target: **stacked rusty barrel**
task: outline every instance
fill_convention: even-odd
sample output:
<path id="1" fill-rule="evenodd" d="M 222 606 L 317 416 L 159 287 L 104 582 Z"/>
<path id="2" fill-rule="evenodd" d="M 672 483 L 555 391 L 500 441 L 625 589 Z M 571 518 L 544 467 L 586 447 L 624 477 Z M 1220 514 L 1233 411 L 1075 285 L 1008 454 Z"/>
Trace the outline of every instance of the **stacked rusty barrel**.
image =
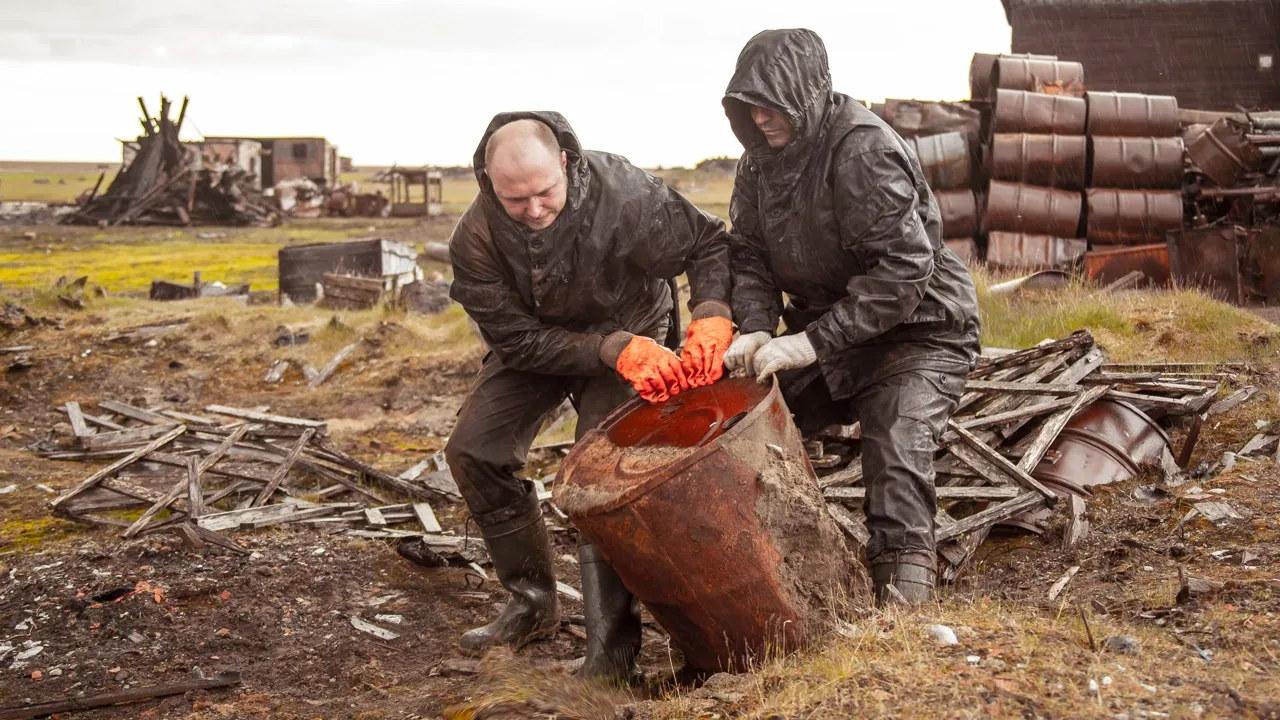
<path id="1" fill-rule="evenodd" d="M 973 188 L 981 134 L 981 115 L 965 103 L 888 99 L 883 105 L 875 104 L 870 107 L 911 145 L 916 154 L 941 211 L 945 241 L 967 262 L 979 260 L 974 241 L 979 225 L 979 204 Z"/>
<path id="2" fill-rule="evenodd" d="M 1083 192 L 1088 182 L 1087 108 L 1081 63 L 1040 57 L 999 56 L 992 60 L 988 84 L 972 82 L 981 73 L 980 58 L 975 57 L 970 79 L 975 98 L 984 92 L 991 105 L 984 131 L 983 174 L 989 178 L 981 230 L 986 236 L 986 262 L 994 268 L 1019 270 L 1068 269 L 1078 265 L 1086 250 Z"/>
<path id="3" fill-rule="evenodd" d="M 1169 279 L 1169 258 L 1165 235 L 1183 226 L 1182 188 L 1184 172 L 1184 145 L 1180 133 L 1178 106 L 1175 97 L 1109 92 L 1090 92 L 1086 94 L 1089 150 L 1089 174 L 1086 195 L 1086 234 L 1091 247 L 1085 262 L 1085 274 L 1091 279 L 1107 284 L 1133 271 L 1142 271 L 1146 283 L 1165 284 Z"/>

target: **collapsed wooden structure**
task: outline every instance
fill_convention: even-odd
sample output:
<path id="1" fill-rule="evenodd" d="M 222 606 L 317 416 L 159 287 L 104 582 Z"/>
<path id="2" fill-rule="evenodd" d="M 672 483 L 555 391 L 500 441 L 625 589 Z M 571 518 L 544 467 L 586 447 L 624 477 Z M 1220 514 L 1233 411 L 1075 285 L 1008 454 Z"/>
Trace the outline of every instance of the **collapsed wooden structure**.
<path id="1" fill-rule="evenodd" d="M 63 218 L 62 223 L 86 225 L 276 225 L 282 220 L 279 210 L 253 186 L 251 173 L 234 166 L 219 170 L 203 168 L 198 152 L 182 143 L 179 137 L 186 114 L 189 99 L 184 98 L 176 120 L 170 118 L 172 103 L 162 96 L 159 114 L 153 119 L 142 98 L 138 98 L 143 116 L 140 120 L 145 133 L 137 138 L 138 150 L 133 159 L 113 180 L 105 192 L 99 196 L 96 187 L 78 211 Z"/>
<path id="2" fill-rule="evenodd" d="M 67 416 L 74 435 L 72 448 L 43 442 L 33 449 L 47 459 L 97 461 L 114 460 L 50 502 L 55 513 L 68 519 L 120 527 L 125 538 L 163 531 L 177 532 L 194 545 L 214 544 L 236 552 L 245 552 L 223 531 L 299 523 L 368 538 L 420 537 L 443 553 L 464 550 L 464 539 L 443 533 L 429 501 L 433 499 L 453 502 L 462 499 L 449 471 L 439 456 L 427 459 L 397 477 L 381 471 L 336 448 L 328 439 L 325 421 L 269 414 L 263 411 L 214 405 L 204 408 L 209 416 L 166 410 L 154 411 L 104 399 L 95 414 L 70 401 L 60 410 Z M 133 523 L 104 514 L 116 510 L 147 508 Z M 415 532 L 394 527 L 403 523 L 417 525 Z"/>

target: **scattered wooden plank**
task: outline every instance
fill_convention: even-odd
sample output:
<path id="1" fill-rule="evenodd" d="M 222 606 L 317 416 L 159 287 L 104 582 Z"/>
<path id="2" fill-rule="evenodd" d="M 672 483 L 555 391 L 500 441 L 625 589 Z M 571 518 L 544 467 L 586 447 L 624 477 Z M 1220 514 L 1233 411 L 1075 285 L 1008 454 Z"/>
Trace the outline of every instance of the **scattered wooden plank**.
<path id="1" fill-rule="evenodd" d="M 178 426 L 159 438 L 144 446 L 97 472 L 78 485 L 52 501 L 51 506 L 56 507 L 122 469 L 152 452 L 168 444 L 183 434 L 187 429 L 183 426 Z"/>
<path id="2" fill-rule="evenodd" d="M 275 471 L 252 505 L 256 507 L 264 505 L 271 497 L 282 482 L 301 454 L 303 450 L 316 432 L 314 428 L 309 428 L 299 439 L 287 457 Z"/>
<path id="3" fill-rule="evenodd" d="M 1034 439 L 1018 463 L 1018 467 L 1026 473 L 1033 472 L 1042 459 L 1052 443 L 1056 440 L 1069 421 L 1081 410 L 1099 399 L 1110 390 L 1110 386 L 1094 386 L 1077 396 L 1069 407 L 1057 412 L 1045 421 L 1038 430 Z"/>
<path id="4" fill-rule="evenodd" d="M 346 535 L 370 539 L 395 539 L 419 537 L 419 533 L 390 529 L 377 530 L 348 530 L 343 533 Z"/>
<path id="5" fill-rule="evenodd" d="M 99 407 L 110 412 L 153 425 L 168 425 L 173 423 L 172 419 L 158 413 L 111 400 L 103 400 L 98 403 Z"/>
<path id="6" fill-rule="evenodd" d="M 397 479 L 407 482 L 413 482 L 429 468 L 434 465 L 433 459 L 429 458 L 422 461 L 400 474 Z"/>
<path id="7" fill-rule="evenodd" d="M 425 488 L 419 485 L 401 480 L 373 467 L 346 453 L 339 450 L 323 440 L 317 440 L 316 445 L 324 451 L 339 459 L 344 463 L 362 472 L 368 479 L 384 489 L 402 494 L 415 499 L 425 499 L 430 497 L 430 492 Z"/>
<path id="8" fill-rule="evenodd" d="M 188 522 L 183 522 L 178 525 L 178 531 L 182 538 L 186 542 L 195 550 L 202 550 L 207 546 L 206 542 L 200 536 L 195 527 Z"/>
<path id="9" fill-rule="evenodd" d="M 359 631 L 364 632 L 380 639 L 388 641 L 397 639 L 399 634 L 372 624 L 366 622 L 356 617 L 352 616 L 349 620 L 352 626 Z"/>
<path id="10" fill-rule="evenodd" d="M 1257 453 L 1262 453 L 1267 451 L 1280 440 L 1280 436 L 1273 435 L 1269 435 L 1261 433 L 1254 436 L 1236 455 L 1247 456 Z"/>
<path id="11" fill-rule="evenodd" d="M 1086 505 L 1084 499 L 1075 495 L 1071 495 L 1069 501 L 1069 510 L 1068 521 L 1063 533 L 1062 545 L 1064 551 L 1072 550 L 1082 541 L 1088 537 L 1090 527 L 1089 520 L 1085 517 Z"/>
<path id="12" fill-rule="evenodd" d="M 188 456 L 187 492 L 188 492 L 187 514 L 189 518 L 196 519 L 201 515 L 203 506 L 203 494 L 201 483 L 200 461 L 194 456 Z"/>
<path id="13" fill-rule="evenodd" d="M 86 422 L 78 402 L 70 401 L 66 403 L 65 407 L 74 435 L 79 438 L 94 434 L 95 431 L 87 427 Z"/>
<path id="14" fill-rule="evenodd" d="M 258 411 L 219 405 L 210 405 L 203 408 L 207 412 L 259 422 L 282 425 L 316 429 L 317 434 L 325 434 L 327 430 L 326 422 L 314 420 L 270 414 Z"/>
<path id="15" fill-rule="evenodd" d="M 91 451 L 99 451 L 125 445 L 133 445 L 149 441 L 157 437 L 162 436 L 179 426 L 170 421 L 165 425 L 153 425 L 139 428 L 100 433 L 77 438 L 79 446 Z"/>
<path id="16" fill-rule="evenodd" d="M 380 510 L 373 508 L 366 508 L 362 511 L 366 523 L 372 528 L 377 529 L 381 529 L 386 527 L 387 523 Z"/>
<path id="17" fill-rule="evenodd" d="M 1078 384 L 1054 383 L 1029 383 L 994 381 L 971 380 L 966 383 L 966 391 L 993 393 L 1007 393 L 1041 395 L 1056 395 L 1061 396 L 1074 395 L 1086 389 Z"/>
<path id="18" fill-rule="evenodd" d="M 1225 502 L 1209 501 L 1194 503 L 1193 508 L 1210 521 L 1216 523 L 1224 521 L 1237 520 L 1243 520 L 1247 519 L 1229 504 Z"/>
<path id="19" fill-rule="evenodd" d="M 1080 566 L 1071 566 L 1063 576 L 1052 585 L 1048 593 L 1047 599 L 1051 602 L 1057 599 L 1070 581 L 1080 570 Z"/>
<path id="20" fill-rule="evenodd" d="M 583 596 L 581 592 L 569 585 L 561 581 L 557 581 L 556 585 L 558 593 L 564 596 L 579 602 L 583 601 Z"/>
<path id="21" fill-rule="evenodd" d="M 1044 498 L 1035 492 L 1027 492 L 1012 500 L 993 506 L 973 515 L 959 520 L 954 525 L 936 529 L 936 538 L 939 543 L 981 528 L 986 528 L 1044 504 Z"/>
<path id="22" fill-rule="evenodd" d="M 947 562 L 939 568 L 939 575 L 944 583 L 954 583 L 968 567 L 970 561 L 987 537 L 991 526 L 990 525 L 967 534 L 955 540 L 938 544 L 938 555 Z"/>
<path id="23" fill-rule="evenodd" d="M 1012 486 L 940 486 L 935 488 L 936 496 L 938 500 L 1005 500 L 1014 498 L 1023 493 L 1019 488 Z M 828 500 L 844 502 L 865 499 L 866 487 L 832 487 L 823 490 L 823 497 Z"/>
<path id="24" fill-rule="evenodd" d="M 260 507 L 256 507 L 206 514 L 196 520 L 196 526 L 207 530 L 214 531 L 234 530 L 242 526 L 249 525 L 266 519 L 282 517 L 292 517 L 301 511 L 309 508 L 297 501 L 291 500 L 286 502 Z"/>
<path id="25" fill-rule="evenodd" d="M 87 710 L 194 692 L 238 685 L 242 680 L 239 672 L 229 672 L 210 678 L 199 678 L 161 685 L 128 689 L 83 697 L 0 709 L 0 720 L 24 720 L 61 713 Z"/>
<path id="26" fill-rule="evenodd" d="M 1210 416 L 1224 413 L 1238 406 L 1251 398 L 1260 391 L 1256 386 L 1247 386 L 1216 402 L 1207 410 Z"/>
<path id="27" fill-rule="evenodd" d="M 84 412 L 83 408 L 81 408 L 81 417 L 90 424 L 110 430 L 127 430 L 129 428 L 102 417 L 89 414 Z M 67 414 L 68 412 L 66 406 L 62 406 L 57 408 L 60 413 Z"/>
<path id="28" fill-rule="evenodd" d="M 214 427 L 220 425 L 219 421 L 206 417 L 173 410 L 163 410 L 159 412 L 166 417 L 171 418 L 190 425 Z"/>
<path id="29" fill-rule="evenodd" d="M 1078 330 L 1067 337 L 1059 340 L 1042 344 L 988 361 L 984 358 L 980 358 L 980 367 L 972 373 L 972 377 L 985 377 L 997 370 L 1020 366 L 1050 354 L 1067 351 L 1083 347 L 1089 347 L 1094 345 L 1094 339 L 1091 334 L 1084 330 Z"/>
<path id="30" fill-rule="evenodd" d="M 1064 353 L 1051 356 L 1037 366 L 1035 370 L 1023 377 L 1019 377 L 1016 382 L 1022 384 L 1041 383 L 1052 374 L 1068 362 L 1072 355 Z M 997 414 L 1025 403 L 1029 399 L 1022 395 L 1014 395 L 1010 394 L 995 399 L 984 408 L 975 413 L 980 417 L 984 415 Z"/>
<path id="31" fill-rule="evenodd" d="M 818 483 L 820 488 L 830 488 L 834 487 L 854 484 L 862 480 L 863 476 L 863 470 L 861 458 L 854 458 L 844 469 L 819 478 Z"/>
<path id="32" fill-rule="evenodd" d="M 441 533 L 442 529 L 437 519 L 431 506 L 428 503 L 422 502 L 412 504 L 412 510 L 424 532 L 429 533 Z"/>
<path id="33" fill-rule="evenodd" d="M 13 354 L 28 352 L 35 350 L 35 346 L 25 345 L 20 346 L 13 346 L 0 348 L 0 355 Z"/>
<path id="34" fill-rule="evenodd" d="M 283 359 L 279 359 L 274 362 L 264 377 L 264 381 L 268 383 L 277 383 L 282 381 L 285 373 L 290 365 L 290 361 Z"/>
<path id="35" fill-rule="evenodd" d="M 864 522 L 852 512 L 838 503 L 826 503 L 828 513 L 844 533 L 860 547 L 865 547 L 870 538 L 870 532 L 866 530 Z"/>
<path id="36" fill-rule="evenodd" d="M 968 431 L 949 421 L 949 425 L 959 436 L 961 441 L 966 444 L 979 455 L 996 467 L 1017 483 L 1040 494 L 1051 506 L 1058 500 L 1056 495 L 1024 470 L 984 443 Z M 981 472 L 980 467 L 973 468 Z"/>
<path id="37" fill-rule="evenodd" d="M 271 526 L 318 518 L 331 514 L 334 510 L 331 506 L 302 507 L 294 505 L 287 506 L 297 508 L 292 513 L 280 514 L 240 523 L 240 527 L 247 526 L 252 529 L 260 529 Z"/>
<path id="38" fill-rule="evenodd" d="M 1192 399 L 1184 398 L 1169 398 L 1114 390 L 1110 390 L 1106 396 L 1111 399 L 1120 400 L 1141 405 L 1147 405 L 1185 412 L 1190 412 Z"/>
<path id="39" fill-rule="evenodd" d="M 363 342 L 362 338 L 355 342 L 341 349 L 320 372 L 315 378 L 308 383 L 308 389 L 313 390 L 325 382 L 338 368 L 352 354 L 358 349 Z"/>
<path id="40" fill-rule="evenodd" d="M 957 424 L 966 429 L 972 431 L 1038 416 L 1070 407 L 1074 404 L 1076 398 L 1064 397 L 1050 402 L 1027 405 L 992 415 L 977 417 L 969 416 L 956 418 Z M 958 436 L 952 432 L 946 432 L 939 445 L 944 447 L 958 440 Z"/>

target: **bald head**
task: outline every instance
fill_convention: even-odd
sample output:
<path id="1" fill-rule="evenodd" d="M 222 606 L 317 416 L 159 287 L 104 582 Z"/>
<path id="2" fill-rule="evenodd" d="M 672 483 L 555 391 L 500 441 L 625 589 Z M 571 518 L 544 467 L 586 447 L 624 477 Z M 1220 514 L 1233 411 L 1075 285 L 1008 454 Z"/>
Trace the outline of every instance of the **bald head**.
<path id="1" fill-rule="evenodd" d="M 485 146 L 485 170 L 503 207 L 513 219 L 534 230 L 541 230 L 551 225 L 564 207 L 567 195 L 566 157 L 549 126 L 537 120 L 525 119 L 506 124 L 491 135 Z"/>

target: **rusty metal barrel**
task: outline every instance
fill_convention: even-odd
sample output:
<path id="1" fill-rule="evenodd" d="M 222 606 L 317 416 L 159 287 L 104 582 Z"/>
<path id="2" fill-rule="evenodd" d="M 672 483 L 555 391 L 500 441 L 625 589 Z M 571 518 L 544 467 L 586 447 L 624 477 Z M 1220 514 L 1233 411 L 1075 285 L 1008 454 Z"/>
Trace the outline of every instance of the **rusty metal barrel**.
<path id="1" fill-rule="evenodd" d="M 688 667 L 699 670 L 742 670 L 769 652 L 788 652 L 801 646 L 820 629 L 822 612 L 813 591 L 820 587 L 832 597 L 849 584 L 856 565 L 838 529 L 828 515 L 805 450 L 776 382 L 765 386 L 743 377 L 681 393 L 665 403 L 651 404 L 637 398 L 621 405 L 577 444 L 562 465 L 554 490 L 557 502 L 581 532 L 604 554 L 627 588 L 642 601 L 684 655 Z"/>
<path id="2" fill-rule="evenodd" d="M 1152 419 L 1129 403 L 1104 398 L 1083 410 L 1070 420 L 1031 475 L 1059 494 L 1090 495 L 1089 487 L 1121 481 L 1139 475 L 1143 463 L 1157 462 L 1170 443 L 1168 436 Z"/>
<path id="3" fill-rule="evenodd" d="M 983 53 L 975 53 L 972 57 L 969 76 L 970 88 L 970 98 L 974 101 L 990 101 L 993 95 L 991 81 L 992 73 L 996 60 L 1001 57 L 1017 57 L 1050 61 L 1057 60 L 1057 56 L 1047 55 L 1023 54 L 1014 54 L 1006 55 Z"/>
<path id="4" fill-rule="evenodd" d="M 1063 94 L 1078 96 L 1084 95 L 1084 67 L 1078 62 L 1007 56 L 997 58 L 993 65 L 990 86 L 999 89 L 1019 90 L 1039 93 L 1051 88 Z"/>
<path id="5" fill-rule="evenodd" d="M 1264 162 L 1261 150 L 1247 139 L 1244 128 L 1224 117 L 1217 121 L 1187 146 L 1187 154 L 1195 165 L 1216 184 L 1223 187 L 1231 187 L 1247 172 L 1257 169 Z"/>
<path id="6" fill-rule="evenodd" d="M 1181 187 L 1184 167 L 1184 146 L 1180 137 L 1108 137 L 1094 136 L 1090 138 L 1091 152 L 1090 184 L 1097 187 L 1133 189 L 1175 189 Z"/>
<path id="7" fill-rule="evenodd" d="M 926 181 L 933 190 L 947 190 L 970 187 L 970 155 L 965 134 L 959 131 L 937 134 L 910 138 L 906 140 L 916 153 L 925 175 Z"/>
<path id="8" fill-rule="evenodd" d="M 1167 231 L 1181 228 L 1183 217 L 1182 194 L 1178 191 L 1124 190 L 1116 189 L 1092 188 L 1087 191 L 1087 236 L 1091 243 L 1109 245 L 1139 245 L 1165 242 Z"/>
<path id="9" fill-rule="evenodd" d="M 1001 134 L 994 135 L 989 163 L 992 179 L 1065 189 L 1082 189 L 1086 183 L 1088 151 L 1087 137 L 1079 135 Z"/>
<path id="10" fill-rule="evenodd" d="M 971 237 L 977 234 L 979 218 L 976 197 L 973 191 L 969 189 L 940 191 L 934 193 L 941 214 L 943 225 L 943 236 L 947 238 Z"/>
<path id="11" fill-rule="evenodd" d="M 999 231 L 1052 235 L 1058 237 L 1076 237 L 1079 233 L 1082 205 L 1081 193 L 1077 192 L 997 181 L 990 184 L 982 227 L 984 232 Z"/>
<path id="12" fill-rule="evenodd" d="M 1176 97 L 1114 92 L 1088 92 L 1085 97 L 1088 104 L 1087 132 L 1091 135 L 1141 137 L 1172 137 L 1178 135 L 1180 126 Z"/>
<path id="13" fill-rule="evenodd" d="M 1020 133 L 1074 135 L 1084 135 L 1087 113 L 1087 105 L 1084 99 L 1080 98 L 1029 92 L 1001 88 L 996 91 L 996 98 L 991 130 L 995 133 Z"/>
<path id="14" fill-rule="evenodd" d="M 967 264 L 972 264 L 981 260 L 979 249 L 974 239 L 969 237 L 962 238 L 950 238 L 944 240 L 945 246 L 958 256 L 961 260 Z"/>
<path id="15" fill-rule="evenodd" d="M 1087 251 L 1087 241 L 1083 239 L 1054 237 L 1047 235 L 1035 235 L 997 231 L 988 234 L 987 263 L 994 268 L 1026 271 L 1068 269 L 1077 265 Z"/>

